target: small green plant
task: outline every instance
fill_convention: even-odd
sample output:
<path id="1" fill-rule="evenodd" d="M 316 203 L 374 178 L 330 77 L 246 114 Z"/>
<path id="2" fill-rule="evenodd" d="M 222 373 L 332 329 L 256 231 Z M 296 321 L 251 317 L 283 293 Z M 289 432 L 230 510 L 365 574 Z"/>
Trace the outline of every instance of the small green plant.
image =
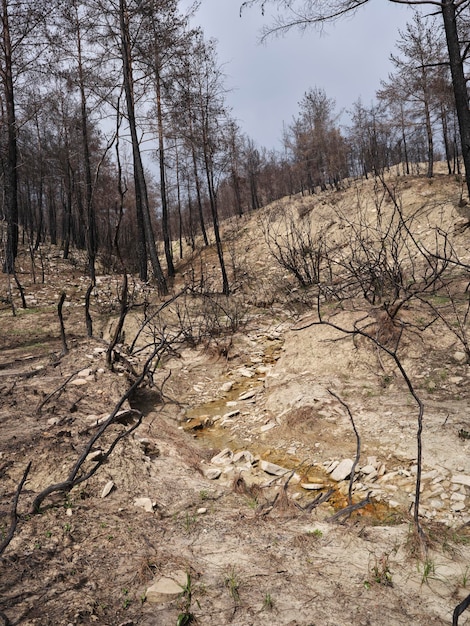
<path id="1" fill-rule="evenodd" d="M 193 593 L 191 576 L 189 572 L 186 573 L 187 580 L 185 585 L 180 596 L 182 602 L 181 611 L 177 619 L 176 626 L 187 626 L 195 622 L 195 617 L 191 610 L 191 608 L 193 597 Z M 198 605 L 200 604 L 196 601 Z"/>
<path id="2" fill-rule="evenodd" d="M 46 537 L 50 538 L 52 535 L 52 531 L 48 530 L 50 531 L 46 531 L 45 536 L 46 534 Z"/>
<path id="3" fill-rule="evenodd" d="M 256 497 L 248 497 L 247 500 L 248 506 L 252 509 L 256 509 L 258 506 L 258 501 Z"/>
<path id="4" fill-rule="evenodd" d="M 194 526 L 197 522 L 197 516 L 188 512 L 186 512 L 184 522 L 185 533 L 190 533 Z"/>
<path id="5" fill-rule="evenodd" d="M 272 597 L 270 593 L 266 593 L 264 598 L 263 605 L 263 609 L 269 611 L 271 611 L 274 607 L 274 603 Z"/>
<path id="6" fill-rule="evenodd" d="M 468 566 L 467 566 L 462 576 L 462 585 L 465 589 L 467 586 L 467 585 L 469 578 L 469 571 L 470 567 Z"/>
<path id="7" fill-rule="evenodd" d="M 208 496 L 209 495 L 207 490 L 201 490 L 199 496 L 200 494 L 200 499 L 203 501 L 207 500 Z"/>
<path id="8" fill-rule="evenodd" d="M 372 583 L 374 583 L 386 586 L 393 586 L 392 579 L 392 575 L 390 571 L 388 559 L 389 559 L 389 554 L 384 552 L 378 560 L 376 556 L 374 565 L 371 569 L 371 573 L 372 575 L 371 580 L 364 581 L 364 586 L 366 589 L 370 589 Z"/>
<path id="9" fill-rule="evenodd" d="M 71 524 L 69 523 L 65 523 L 63 526 L 64 535 L 65 534 L 69 534 L 71 531 Z"/>
<path id="10" fill-rule="evenodd" d="M 225 585 L 228 590 L 231 597 L 236 605 L 238 605 L 240 599 L 239 590 L 239 583 L 234 568 L 232 568 L 225 578 Z"/>
<path id="11" fill-rule="evenodd" d="M 126 588 L 125 587 L 122 591 L 124 597 L 123 600 L 123 608 L 126 609 L 128 608 L 131 603 L 131 599 L 129 596 L 129 590 Z"/>
<path id="12" fill-rule="evenodd" d="M 427 558 L 423 563 L 423 567 L 422 580 L 421 579 L 422 584 L 429 582 L 429 578 L 433 577 L 435 573 L 435 567 L 434 562 L 430 559 Z"/>
<path id="13" fill-rule="evenodd" d="M 311 531 L 308 531 L 308 534 L 313 536 L 316 538 L 320 538 L 323 536 L 323 532 L 319 529 L 315 529 Z"/>

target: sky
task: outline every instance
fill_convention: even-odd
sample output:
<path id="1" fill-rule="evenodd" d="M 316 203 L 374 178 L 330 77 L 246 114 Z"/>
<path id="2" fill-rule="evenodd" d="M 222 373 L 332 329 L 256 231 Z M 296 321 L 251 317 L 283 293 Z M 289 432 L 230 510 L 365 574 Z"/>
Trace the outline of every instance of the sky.
<path id="1" fill-rule="evenodd" d="M 290 124 L 299 111 L 298 104 L 305 92 L 314 87 L 324 89 L 327 95 L 336 101 L 337 111 L 347 111 L 360 97 L 364 105 L 371 105 L 382 78 L 386 80 L 392 68 L 389 58 L 399 37 L 399 33 L 412 18 L 412 10 L 408 7 L 385 0 L 372 0 L 354 15 L 326 28 L 322 34 L 312 28 L 303 34 L 294 30 L 279 38 L 271 38 L 265 43 L 259 44 L 260 28 L 269 21 L 270 8 L 262 17 L 259 7 L 244 10 L 240 18 L 240 0 L 201 0 L 201 5 L 192 23 L 202 26 L 206 38 L 216 38 L 219 61 L 226 76 L 227 101 L 242 130 L 261 147 L 282 149 L 281 143 L 283 124 Z"/>

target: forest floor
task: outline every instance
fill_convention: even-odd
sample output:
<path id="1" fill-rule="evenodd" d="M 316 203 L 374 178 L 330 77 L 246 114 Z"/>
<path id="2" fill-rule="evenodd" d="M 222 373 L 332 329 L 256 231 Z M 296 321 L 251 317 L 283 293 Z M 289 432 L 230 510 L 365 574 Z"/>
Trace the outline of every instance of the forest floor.
<path id="1" fill-rule="evenodd" d="M 33 263 L 24 249 L 18 260 L 18 278 L 25 291 L 27 308 L 23 308 L 15 283 L 0 275 L 0 541 L 10 528 L 12 502 L 28 462 L 32 465 L 18 501 L 18 527 L 0 560 L 0 623 L 63 626 L 81 624 L 164 626 L 176 625 L 377 626 L 451 624 L 454 607 L 470 593 L 470 370 L 454 331 L 437 322 L 404 342 L 399 354 L 424 405 L 423 458 L 420 517 L 427 548 L 418 540 L 412 516 L 417 465 L 417 406 L 391 360 L 371 345 L 324 325 L 311 324 L 316 319 L 306 296 L 269 254 L 262 232 L 267 223 L 281 225 L 287 207 L 294 206 L 298 215 L 314 214 L 319 223 L 334 224 L 339 206 L 351 206 L 358 189 L 285 201 L 224 225 L 234 296 L 188 300 L 183 292 L 168 308 L 164 324 L 157 315 L 140 335 L 131 355 L 128 349 L 147 315 L 164 304 L 147 286 L 131 280 L 133 303 L 150 302 L 149 307 L 136 306 L 128 314 L 113 368 L 106 364 L 106 352 L 119 312 L 120 275 L 101 272 L 92 296 L 93 337 L 87 337 L 83 304 L 88 284 L 79 255 L 65 262 L 57 249 L 45 248 Z M 463 263 L 470 263 L 469 234 L 459 208 L 459 184 L 444 175 L 431 183 L 422 179 L 403 179 L 400 193 L 403 206 L 426 206 L 425 219 L 416 226 L 423 240 L 430 224 L 446 227 Z M 77 474 L 98 470 L 67 493 L 59 491 L 46 496 L 38 513 L 32 511 L 34 497 L 49 486 L 65 481 L 87 446 L 119 402 L 124 413 L 95 440 Z M 184 266 L 173 288 L 176 294 L 197 276 L 207 287 L 218 279 L 214 251 L 205 251 Z M 168 344 L 156 369 L 128 400 L 121 401 L 143 367 L 149 347 L 164 335 Z M 333 471 L 356 457 L 358 441 L 354 428 L 361 438 L 354 484 Z M 348 328 L 364 310 L 345 308 L 335 316 L 335 324 Z M 63 351 L 56 305 L 65 290 L 64 322 L 68 352 Z M 142 414 L 142 423 L 120 441 L 103 464 L 102 455 Z M 334 517 L 348 506 L 349 487 L 357 510 Z M 373 182 L 365 181 L 361 192 L 374 195 Z M 458 623 L 470 624 L 470 612 L 464 612 Z"/>

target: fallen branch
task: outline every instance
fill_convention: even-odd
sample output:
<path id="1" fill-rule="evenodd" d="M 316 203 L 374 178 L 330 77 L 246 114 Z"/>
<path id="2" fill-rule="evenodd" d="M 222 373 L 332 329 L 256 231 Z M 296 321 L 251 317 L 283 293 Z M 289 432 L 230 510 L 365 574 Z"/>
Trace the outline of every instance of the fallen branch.
<path id="1" fill-rule="evenodd" d="M 460 604 L 455 607 L 453 615 L 453 619 L 452 626 L 458 626 L 458 619 L 461 614 L 470 606 L 470 595 L 468 595 Z"/>
<path id="2" fill-rule="evenodd" d="M 370 496 L 371 492 L 369 492 L 366 497 L 366 498 L 355 504 L 350 505 L 342 509 L 332 516 L 326 519 L 326 521 L 331 522 L 337 521 L 339 519 L 344 516 L 350 517 L 351 513 L 360 509 L 371 503 Z"/>
<path id="3" fill-rule="evenodd" d="M 7 546 L 8 546 L 12 539 L 16 530 L 18 518 L 17 512 L 17 508 L 20 495 L 28 475 L 31 468 L 32 462 L 30 461 L 27 466 L 23 474 L 22 478 L 17 487 L 13 501 L 10 516 L 11 521 L 9 530 L 5 538 L 0 545 L 0 555 L 4 552 Z M 4 615 L 1 616 L 5 619 Z"/>
<path id="4" fill-rule="evenodd" d="M 82 370 L 77 370 L 71 374 L 58 388 L 53 391 L 40 403 L 36 409 L 36 414 L 40 416 L 42 409 L 53 396 L 61 392 L 66 386 L 71 379 L 75 377 L 77 373 Z"/>
<path id="5" fill-rule="evenodd" d="M 108 458 L 119 441 L 133 432 L 140 424 L 143 418 L 142 413 L 138 412 L 139 417 L 136 423 L 131 427 L 117 436 L 110 445 L 107 451 L 103 453 L 100 459 L 93 468 L 84 474 L 78 475 L 81 468 L 88 456 L 93 446 L 111 424 L 115 422 L 121 408 L 124 403 L 141 383 L 147 375 L 149 369 L 153 360 L 161 346 L 161 344 L 154 349 L 151 355 L 147 360 L 139 377 L 121 398 L 108 418 L 101 426 L 97 432 L 88 442 L 84 450 L 75 464 L 67 479 L 63 482 L 51 485 L 37 495 L 32 504 L 31 514 L 38 513 L 41 505 L 45 498 L 51 494 L 57 492 L 61 492 L 68 493 L 77 485 L 89 479 Z"/>

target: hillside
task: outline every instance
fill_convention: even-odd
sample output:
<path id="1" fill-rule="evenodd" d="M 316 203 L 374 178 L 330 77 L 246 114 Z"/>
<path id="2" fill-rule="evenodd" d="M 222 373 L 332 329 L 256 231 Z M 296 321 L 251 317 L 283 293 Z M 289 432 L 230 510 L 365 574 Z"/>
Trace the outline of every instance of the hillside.
<path id="1" fill-rule="evenodd" d="M 441 174 L 432 179 L 389 177 L 386 188 L 375 180 L 357 182 L 342 191 L 290 198 L 223 224 L 223 238 L 233 294 L 222 298 L 215 249 L 201 249 L 181 261 L 171 298 L 160 300 L 152 287 L 129 277 L 129 310 L 109 367 L 106 356 L 122 307 L 122 276 L 100 273 L 90 302 L 94 337 L 87 337 L 84 306 L 88 283 L 80 254 L 65 262 L 56 248 L 45 249 L 33 261 L 25 249 L 18 260 L 18 278 L 25 291 L 25 310 L 13 280 L 1 274 L 0 347 L 0 528 L 4 538 L 10 526 L 12 502 L 28 462 L 33 462 L 18 501 L 18 528 L 0 560 L 2 587 L 0 623 L 65 626 L 73 624 L 168 626 L 172 624 L 309 626 L 451 625 L 453 608 L 470 593 L 470 476 L 469 367 L 466 352 L 470 253 L 467 209 L 459 180 Z M 87 475 L 74 488 L 50 492 L 33 512 L 35 496 L 48 487 Z M 422 468 L 417 466 L 418 407 L 413 392 L 423 404 Z M 419 517 L 423 540 L 417 536 L 413 508 L 417 472 L 421 477 Z M 56 307 L 65 290 L 64 323 L 68 351 L 64 353 Z M 274 257 L 302 250 L 292 261 L 302 280 Z M 462 613 L 459 624 L 470 623 L 470 614 Z M 104 422 L 109 426 L 94 441 Z"/>

